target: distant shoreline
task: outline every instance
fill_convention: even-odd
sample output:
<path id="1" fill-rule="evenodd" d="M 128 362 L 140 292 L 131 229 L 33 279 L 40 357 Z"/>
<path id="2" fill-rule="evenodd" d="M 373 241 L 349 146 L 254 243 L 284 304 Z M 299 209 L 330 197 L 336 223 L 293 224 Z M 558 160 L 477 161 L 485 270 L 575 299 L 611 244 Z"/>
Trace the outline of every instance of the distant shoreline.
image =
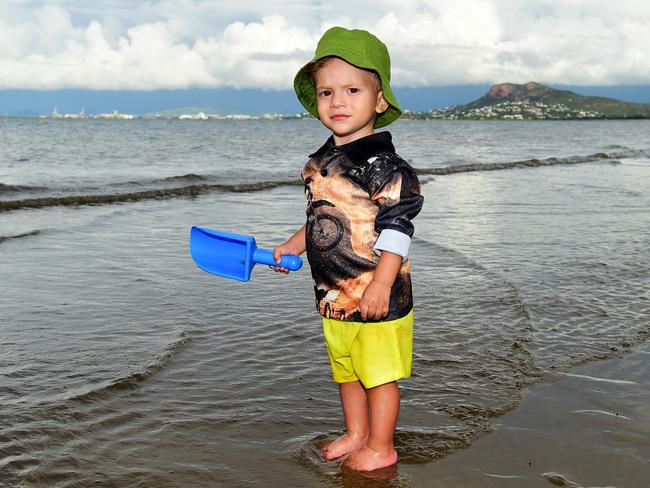
<path id="1" fill-rule="evenodd" d="M 532 81 L 524 84 L 504 83 L 492 85 L 484 95 L 470 103 L 453 105 L 449 105 L 443 108 L 420 110 L 402 109 L 401 119 L 408 120 L 628 120 L 641 120 L 650 119 L 650 103 L 633 103 L 606 97 L 582 95 L 568 90 L 560 90 Z M 289 120 L 314 118 L 308 112 L 288 113 L 268 111 L 255 115 L 243 113 L 220 114 L 216 107 L 201 105 L 194 105 L 137 114 L 122 113 L 114 107 L 111 112 L 86 114 L 84 106 L 79 113 L 59 113 L 56 105 L 50 114 L 29 113 L 14 115 L 20 117 L 31 117 L 53 119 L 150 119 L 173 120 Z M 113 106 L 134 106 L 126 101 Z M 236 110 L 246 110 L 241 105 Z M 424 102 L 430 106 L 432 102 Z"/>
<path id="2" fill-rule="evenodd" d="M 0 114 L 0 119 L 33 119 L 65 121 L 76 120 L 90 121 L 125 120 L 173 120 L 206 122 L 207 121 L 266 121 L 289 120 L 317 120 L 309 114 L 300 114 L 278 115 L 273 114 L 261 115 L 255 115 L 237 114 L 221 116 L 209 116 L 205 118 L 172 116 L 161 116 L 126 114 L 130 117 L 99 117 L 95 116 L 77 117 L 53 117 L 45 115 L 12 115 Z M 406 112 L 398 120 L 458 121 L 567 121 L 620 120 L 649 120 L 650 116 L 639 116 L 617 117 L 608 116 L 558 117 L 525 117 L 517 118 L 506 116 L 483 117 L 474 115 L 438 115 L 427 112 Z"/>

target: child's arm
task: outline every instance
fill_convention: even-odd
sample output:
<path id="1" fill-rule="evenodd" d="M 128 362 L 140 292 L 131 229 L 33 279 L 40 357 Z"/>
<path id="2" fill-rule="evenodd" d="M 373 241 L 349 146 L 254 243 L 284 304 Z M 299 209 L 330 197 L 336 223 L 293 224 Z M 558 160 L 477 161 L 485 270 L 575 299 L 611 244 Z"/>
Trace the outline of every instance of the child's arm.
<path id="1" fill-rule="evenodd" d="M 372 280 L 364 292 L 360 302 L 360 312 L 362 320 L 372 319 L 378 320 L 384 317 L 388 314 L 391 289 L 402 264 L 402 256 L 386 251 L 382 251 L 379 261 Z"/>
<path id="2" fill-rule="evenodd" d="M 365 290 L 360 303 L 360 313 L 363 320 L 370 319 L 380 320 L 387 315 L 389 311 L 391 290 L 403 262 L 407 258 L 411 240 L 414 230 L 411 220 L 417 215 L 422 207 L 423 198 L 420 194 L 420 185 L 414 170 L 408 166 L 389 173 L 376 187 L 371 188 L 371 199 L 380 207 L 375 221 L 375 230 L 380 234 L 374 246 L 375 252 L 380 253 L 379 261 L 371 282 Z"/>
<path id="3" fill-rule="evenodd" d="M 288 255 L 286 254 L 299 255 L 306 251 L 306 225 L 303 225 L 292 237 L 285 242 L 275 247 L 273 251 L 273 257 L 276 262 L 280 263 L 282 255 Z M 287 268 L 279 267 L 272 267 L 273 270 L 277 272 L 282 272 L 288 275 L 289 271 Z"/>

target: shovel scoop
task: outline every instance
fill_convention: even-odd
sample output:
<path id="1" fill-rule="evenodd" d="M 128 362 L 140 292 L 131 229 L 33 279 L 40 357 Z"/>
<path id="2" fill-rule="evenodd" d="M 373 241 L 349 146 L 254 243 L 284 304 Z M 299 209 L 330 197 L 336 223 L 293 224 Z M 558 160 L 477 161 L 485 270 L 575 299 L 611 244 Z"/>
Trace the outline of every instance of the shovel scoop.
<path id="1" fill-rule="evenodd" d="M 283 255 L 279 264 L 274 261 L 272 251 L 257 248 L 255 239 L 251 236 L 229 233 L 207 228 L 193 226 L 190 233 L 190 253 L 196 265 L 203 270 L 209 273 L 228 278 L 244 281 L 249 281 L 254 264 L 262 264 L 286 268 L 292 271 L 298 271 L 302 266 L 302 261 L 300 257 L 295 255 Z"/>

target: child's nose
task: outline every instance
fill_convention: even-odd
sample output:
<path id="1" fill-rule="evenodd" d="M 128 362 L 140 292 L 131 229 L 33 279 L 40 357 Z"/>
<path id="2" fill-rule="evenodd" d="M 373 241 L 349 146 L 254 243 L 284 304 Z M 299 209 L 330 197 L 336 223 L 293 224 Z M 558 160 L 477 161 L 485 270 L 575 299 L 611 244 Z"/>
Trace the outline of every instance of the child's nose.
<path id="1" fill-rule="evenodd" d="M 332 95 L 331 99 L 331 103 L 332 107 L 338 107 L 342 106 L 346 103 L 345 102 L 343 94 L 338 92 L 334 92 Z"/>

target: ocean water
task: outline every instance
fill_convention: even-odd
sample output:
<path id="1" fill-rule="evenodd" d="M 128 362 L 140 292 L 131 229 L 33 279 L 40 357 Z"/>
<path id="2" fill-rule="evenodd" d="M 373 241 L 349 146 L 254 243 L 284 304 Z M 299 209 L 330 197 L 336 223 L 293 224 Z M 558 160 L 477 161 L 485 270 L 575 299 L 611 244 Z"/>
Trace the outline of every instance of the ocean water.
<path id="1" fill-rule="evenodd" d="M 309 154 L 319 147 L 328 135 L 317 121 L 123 121 L 0 119 L 0 487 L 368 486 L 368 480 L 346 479 L 336 463 L 324 463 L 317 454 L 316 442 L 343 429 L 336 385 L 332 383 L 308 267 L 286 277 L 258 266 L 250 282 L 242 283 L 215 277 L 196 269 L 188 253 L 189 228 L 194 224 L 256 236 L 259 246 L 272 248 L 304 224 L 304 198 L 298 175 Z M 400 121 L 390 127 L 398 152 L 419 171 L 426 205 L 417 219 L 411 254 L 416 316 L 413 377 L 402 382 L 402 407 L 396 440 L 401 462 L 383 485 L 413 486 L 408 467 L 429 465 L 491 431 L 494 419 L 518 405 L 528 386 L 581 363 L 620 354 L 648 339 L 650 302 L 650 121 L 494 122 Z"/>

